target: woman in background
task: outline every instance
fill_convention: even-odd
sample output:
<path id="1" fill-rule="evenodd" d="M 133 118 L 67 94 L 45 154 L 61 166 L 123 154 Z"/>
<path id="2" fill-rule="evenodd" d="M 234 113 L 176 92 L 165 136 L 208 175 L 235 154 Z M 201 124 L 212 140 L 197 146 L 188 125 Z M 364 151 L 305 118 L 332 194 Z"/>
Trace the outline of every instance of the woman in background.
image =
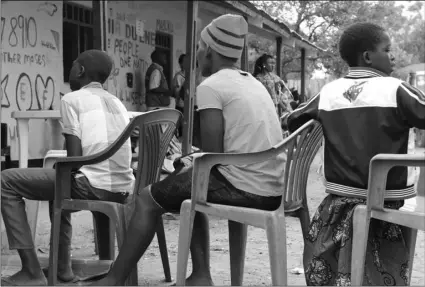
<path id="1" fill-rule="evenodd" d="M 254 69 L 253 76 L 258 80 L 265 86 L 269 93 L 276 107 L 279 116 L 286 111 L 288 112 L 293 110 L 289 104 L 290 100 L 290 96 L 286 96 L 287 92 L 285 84 L 283 80 L 277 75 L 273 72 L 276 64 L 273 56 L 266 54 L 262 54 L 256 61 Z"/>

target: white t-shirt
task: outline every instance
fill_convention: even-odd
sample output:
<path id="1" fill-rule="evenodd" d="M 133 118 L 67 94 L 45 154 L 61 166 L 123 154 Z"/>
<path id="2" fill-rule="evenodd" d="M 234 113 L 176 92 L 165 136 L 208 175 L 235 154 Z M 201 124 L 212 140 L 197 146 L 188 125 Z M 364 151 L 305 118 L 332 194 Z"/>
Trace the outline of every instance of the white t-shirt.
<path id="1" fill-rule="evenodd" d="M 161 72 L 157 69 L 155 69 L 152 73 L 150 77 L 149 84 L 149 89 L 152 90 L 157 88 L 160 87 L 161 83 L 161 77 L 162 79 Z"/>
<path id="2" fill-rule="evenodd" d="M 211 109 L 219 109 L 223 111 L 224 123 L 224 153 L 249 153 L 263 151 L 269 149 L 283 140 L 280 123 L 272 100 L 266 88 L 257 80 L 248 73 L 239 70 L 223 69 L 207 78 L 198 86 L 196 90 L 198 110 Z M 218 169 L 234 187 L 247 192 L 263 196 L 277 196 L 282 195 L 286 154 L 281 154 L 277 158 L 253 165 L 237 166 L 219 166 Z"/>

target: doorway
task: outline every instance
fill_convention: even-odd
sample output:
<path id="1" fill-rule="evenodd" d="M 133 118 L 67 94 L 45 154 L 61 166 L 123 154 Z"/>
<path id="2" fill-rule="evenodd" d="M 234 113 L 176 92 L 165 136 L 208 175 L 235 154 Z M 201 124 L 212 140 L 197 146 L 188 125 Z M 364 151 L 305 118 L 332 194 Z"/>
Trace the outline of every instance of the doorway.
<path id="1" fill-rule="evenodd" d="M 173 55 L 172 50 L 173 52 L 172 45 L 172 35 L 167 33 L 156 31 L 155 40 L 155 47 L 157 51 L 163 52 L 166 56 L 167 60 L 167 64 L 163 67 L 164 74 L 166 78 L 169 88 L 171 88 L 171 84 L 173 77 Z"/>

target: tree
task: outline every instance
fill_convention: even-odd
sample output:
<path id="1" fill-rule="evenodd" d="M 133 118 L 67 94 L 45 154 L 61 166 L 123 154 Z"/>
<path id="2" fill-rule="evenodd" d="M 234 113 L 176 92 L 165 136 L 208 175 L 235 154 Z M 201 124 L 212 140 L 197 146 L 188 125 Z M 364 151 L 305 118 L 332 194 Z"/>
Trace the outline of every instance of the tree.
<path id="1" fill-rule="evenodd" d="M 250 1 L 256 6 L 278 20 L 287 24 L 296 32 L 300 34 L 313 43 L 329 51 L 325 54 L 321 54 L 315 58 L 310 57 L 307 66 L 307 72 L 311 72 L 318 68 L 323 67 L 332 75 L 339 76 L 345 73 L 347 69 L 346 64 L 340 59 L 338 49 L 338 40 L 344 28 L 349 25 L 356 22 L 369 21 L 379 24 L 387 29 L 393 41 L 393 50 L 396 57 L 396 66 L 400 67 L 424 60 L 424 42 L 425 38 L 423 16 L 419 13 L 423 7 L 422 2 L 416 2 L 408 8 L 413 16 L 409 17 L 402 15 L 402 9 L 395 1 Z M 282 69 L 284 74 L 300 71 L 300 52 L 293 49 L 284 49 Z"/>

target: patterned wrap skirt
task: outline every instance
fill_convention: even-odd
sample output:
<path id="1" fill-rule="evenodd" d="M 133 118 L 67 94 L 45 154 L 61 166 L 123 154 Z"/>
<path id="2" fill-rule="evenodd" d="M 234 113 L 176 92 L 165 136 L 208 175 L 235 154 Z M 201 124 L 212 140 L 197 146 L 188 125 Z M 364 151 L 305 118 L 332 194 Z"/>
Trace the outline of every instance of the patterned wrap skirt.
<path id="1" fill-rule="evenodd" d="M 303 261 L 307 286 L 351 286 L 351 256 L 352 250 L 353 216 L 355 207 L 360 204 L 365 204 L 366 199 L 350 198 L 329 194 L 319 206 L 311 222 L 308 235 L 305 241 Z M 374 285 L 383 286 L 408 285 L 409 279 L 408 261 L 409 257 L 408 248 L 400 226 L 375 219 L 371 219 L 366 255 L 363 285 L 368 286 Z M 393 201 L 384 203 L 386 208 L 398 209 L 403 206 L 404 201 Z"/>

